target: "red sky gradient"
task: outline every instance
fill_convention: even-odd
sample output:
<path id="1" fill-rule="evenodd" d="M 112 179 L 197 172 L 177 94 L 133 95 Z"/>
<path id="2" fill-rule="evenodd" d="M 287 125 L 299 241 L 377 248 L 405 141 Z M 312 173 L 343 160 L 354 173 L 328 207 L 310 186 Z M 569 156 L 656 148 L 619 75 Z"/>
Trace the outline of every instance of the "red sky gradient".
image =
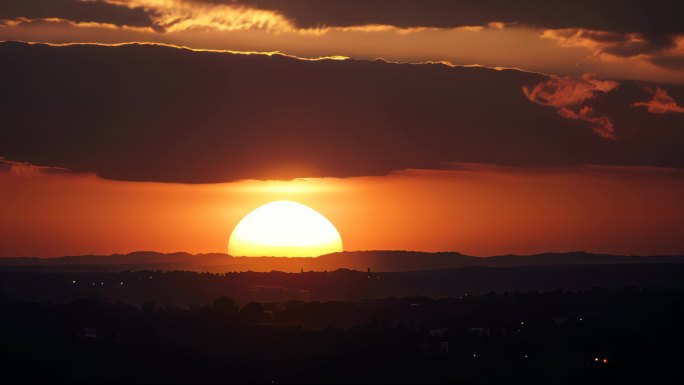
<path id="1" fill-rule="evenodd" d="M 345 250 L 400 249 L 435 251 L 451 250 L 481 256 L 511 253 L 524 254 L 541 252 L 583 250 L 595 252 L 627 254 L 675 254 L 684 252 L 684 240 L 681 236 L 684 220 L 684 171 L 654 168 L 615 167 L 543 168 L 526 169 L 464 164 L 447 171 L 410 170 L 379 177 L 324 178 L 289 181 L 251 181 L 198 185 L 107 181 L 94 176 L 40 173 L 25 167 L 15 167 L 12 172 L 0 172 L 0 201 L 7 203 L 0 218 L 0 256 L 49 256 L 123 253 L 137 250 L 205 252 L 226 252 L 228 237 L 239 220 L 251 210 L 272 200 L 289 199 L 309 205 L 330 219 L 342 234 Z"/>

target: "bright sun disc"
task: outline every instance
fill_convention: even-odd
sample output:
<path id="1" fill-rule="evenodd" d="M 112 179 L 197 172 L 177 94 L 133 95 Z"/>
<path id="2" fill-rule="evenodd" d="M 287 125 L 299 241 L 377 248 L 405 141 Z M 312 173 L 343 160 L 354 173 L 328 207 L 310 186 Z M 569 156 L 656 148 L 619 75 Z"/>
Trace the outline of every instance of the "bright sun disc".
<path id="1" fill-rule="evenodd" d="M 312 257 L 330 253 L 342 251 L 342 241 L 339 233 L 332 223 L 321 214 L 309 207 L 292 201 L 275 201 L 259 207 L 248 214 L 240 221 L 231 234 L 228 249 L 229 254 L 235 256 L 253 256 Z"/>

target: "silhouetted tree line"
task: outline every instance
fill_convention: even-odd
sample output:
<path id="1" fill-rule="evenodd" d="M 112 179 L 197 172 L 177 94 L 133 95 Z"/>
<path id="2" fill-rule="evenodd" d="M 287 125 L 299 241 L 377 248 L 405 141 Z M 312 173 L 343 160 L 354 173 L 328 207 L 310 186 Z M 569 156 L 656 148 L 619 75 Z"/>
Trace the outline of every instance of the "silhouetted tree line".
<path id="1" fill-rule="evenodd" d="M 211 304 L 186 307 L 148 303 L 139 306 L 87 299 L 58 304 L 0 300 L 0 378 L 7 382 L 195 382 L 210 383 L 243 382 L 313 382 L 336 383 L 352 382 L 569 383 L 658 383 L 679 381 L 684 337 L 684 291 L 629 288 L 617 291 L 602 289 L 578 292 L 509 292 L 436 299 L 424 297 L 389 298 L 380 300 L 315 302 L 303 301 L 239 303 L 221 296 Z"/>
<path id="2" fill-rule="evenodd" d="M 472 267 L 452 269 L 386 273 L 365 272 L 342 269 L 329 272 L 284 273 L 275 271 L 267 273 L 249 272 L 215 274 L 180 271 L 53 272 L 18 271 L 10 267 L 0 267 L 0 298 L 41 302 L 68 302 L 79 297 L 140 305 L 147 302 L 185 306 L 193 304 L 200 305 L 210 303 L 219 296 L 227 296 L 241 303 L 254 302 L 281 302 L 291 300 L 316 301 L 353 301 L 370 298 L 405 297 L 423 295 L 436 298 L 461 296 L 468 292 L 478 294 L 509 291 L 549 291 L 559 289 L 567 291 L 588 290 L 594 287 L 605 287 L 613 290 L 631 286 L 643 287 L 656 286 L 663 288 L 684 290 L 684 264 L 615 264 L 605 265 L 536 266 L 505 268 Z"/>

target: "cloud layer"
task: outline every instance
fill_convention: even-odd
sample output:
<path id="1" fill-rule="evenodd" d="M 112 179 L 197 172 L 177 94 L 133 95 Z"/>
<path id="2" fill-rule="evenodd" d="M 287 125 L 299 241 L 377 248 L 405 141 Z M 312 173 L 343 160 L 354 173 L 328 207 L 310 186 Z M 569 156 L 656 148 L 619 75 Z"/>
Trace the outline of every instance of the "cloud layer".
<path id="1" fill-rule="evenodd" d="M 615 127 L 608 117 L 600 115 L 591 107 L 585 105 L 585 101 L 595 98 L 598 93 L 606 94 L 619 86 L 618 82 L 596 80 L 587 75 L 582 78 L 560 77 L 551 77 L 548 81 L 538 84 L 534 88 L 522 87 L 523 91 L 530 101 L 543 105 L 557 108 L 560 116 L 570 119 L 576 119 L 588 122 L 594 131 L 601 136 L 606 138 L 615 139 Z"/>
<path id="2" fill-rule="evenodd" d="M 153 27 L 154 25 L 146 9 L 141 7 L 128 7 L 101 1 L 61 0 L 28 0 L 24 1 L 0 0 L 0 19 L 44 19 L 57 18 L 79 23 L 96 23 L 109 24 L 117 26 L 142 27 Z"/>
<path id="3" fill-rule="evenodd" d="M 406 62 L 447 61 L 461 65 L 483 65 L 493 67 L 511 67 L 546 73 L 577 76 L 586 73 L 597 73 L 600 77 L 684 84 L 684 29 L 678 18 L 684 11 L 681 1 L 601 1 L 548 2 L 533 0 L 512 3 L 501 0 L 470 1 L 428 0 L 172 0 L 26 0 L 22 1 L 0 0 L 0 39 L 52 43 L 96 42 L 100 43 L 153 42 L 186 46 L 198 49 L 216 49 L 250 51 L 279 51 L 306 57 L 342 55 L 360 59 L 383 58 L 387 60 Z"/>
<path id="4" fill-rule="evenodd" d="M 500 0 L 469 0 L 461 1 L 439 0 L 333 0 L 329 1 L 307 0 L 194 0 L 189 3 L 240 4 L 259 9 L 274 11 L 290 19 L 298 28 L 347 27 L 365 25 L 389 25 L 404 28 L 426 27 L 433 28 L 450 28 L 468 26 L 486 26 L 493 22 L 508 25 L 526 25 L 547 30 L 547 36 L 557 38 L 566 44 L 585 45 L 597 47 L 596 52 L 622 57 L 649 55 L 652 63 L 668 67 L 672 61 L 680 61 L 684 54 L 676 49 L 684 34 L 684 24 L 680 20 L 684 10 L 684 5 L 681 1 L 669 0 L 652 1 L 636 0 L 620 1 L 616 0 L 600 1 L 581 0 L 560 2 L 537 0 L 512 1 Z"/>
<path id="5" fill-rule="evenodd" d="M 658 114 L 675 113 L 684 113 L 684 107 L 678 105 L 672 97 L 663 89 L 659 87 L 643 87 L 647 92 L 652 95 L 652 98 L 646 101 L 632 103 L 632 106 L 637 107 L 646 107 L 649 112 Z"/>
<path id="6" fill-rule="evenodd" d="M 447 28 L 468 25 L 485 25 L 489 22 L 518 23 L 556 29 L 573 27 L 620 32 L 637 32 L 652 36 L 684 32 L 679 16 L 684 12 L 684 7 L 681 2 L 670 0 L 647 1 L 641 0 L 610 0 L 598 2 L 587 0 L 578 0 L 570 2 L 551 2 L 540 0 L 526 0 L 514 2 L 499 0 L 333 0 L 325 1 L 307 0 L 190 0 L 190 3 L 239 4 L 278 12 L 294 20 L 297 26 L 304 28 L 323 26 L 348 26 L 374 24 L 392 25 L 402 27 L 438 27 Z"/>
<path id="7" fill-rule="evenodd" d="M 153 45 L 100 46 L 94 45 L 53 46 L 0 43 L 0 82 L 4 86 L 0 99 L 0 154 L 10 160 L 66 168 L 79 172 L 92 172 L 109 179 L 204 183 L 250 178 L 260 179 L 329 176 L 377 175 L 404 168 L 439 168 L 453 161 L 525 166 L 548 166 L 590 164 L 684 167 L 684 123 L 682 114 L 658 115 L 630 105 L 649 97 L 642 87 L 632 82 L 613 83 L 589 78 L 571 80 L 511 70 L 453 67 L 440 64 L 393 64 L 382 61 L 332 60 L 307 61 L 283 56 L 249 55 L 194 51 Z M 684 87 L 667 87 L 674 101 L 684 97 Z M 604 117 L 613 125 L 607 129 Z"/>

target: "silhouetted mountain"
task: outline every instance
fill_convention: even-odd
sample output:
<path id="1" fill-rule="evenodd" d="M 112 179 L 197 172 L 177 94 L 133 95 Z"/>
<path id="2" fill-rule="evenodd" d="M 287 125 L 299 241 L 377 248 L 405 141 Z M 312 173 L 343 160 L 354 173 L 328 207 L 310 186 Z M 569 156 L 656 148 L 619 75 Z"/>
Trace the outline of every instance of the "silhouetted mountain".
<path id="1" fill-rule="evenodd" d="M 180 264 L 181 265 L 194 261 L 200 260 L 211 265 L 223 263 L 229 256 L 220 253 L 212 254 L 201 254 L 195 255 L 183 252 L 173 253 L 161 253 L 149 251 L 137 251 L 126 254 L 115 254 L 108 256 L 94 255 L 67 256 L 55 258 L 4 258 L 0 259 L 0 265 L 37 265 L 50 266 L 73 265 L 148 265 L 152 266 Z"/>
<path id="2" fill-rule="evenodd" d="M 306 271 L 330 271 L 341 269 L 364 271 L 369 268 L 375 272 L 395 272 L 446 269 L 474 266 L 491 267 L 545 266 L 558 265 L 684 263 L 684 256 L 626 256 L 580 252 L 562 253 L 548 253 L 522 256 L 510 255 L 487 257 L 475 257 L 453 252 L 381 251 L 357 251 L 334 253 L 314 258 L 246 257 L 234 257 L 226 254 L 216 253 L 203 254 L 175 253 L 167 254 L 145 251 L 107 256 L 88 255 L 53 258 L 0 258 L 0 266 L 13 266 L 15 270 L 46 271 L 82 271 L 165 270 L 183 270 L 217 272 L 242 271 L 266 272 L 271 271 L 293 272 Z"/>

